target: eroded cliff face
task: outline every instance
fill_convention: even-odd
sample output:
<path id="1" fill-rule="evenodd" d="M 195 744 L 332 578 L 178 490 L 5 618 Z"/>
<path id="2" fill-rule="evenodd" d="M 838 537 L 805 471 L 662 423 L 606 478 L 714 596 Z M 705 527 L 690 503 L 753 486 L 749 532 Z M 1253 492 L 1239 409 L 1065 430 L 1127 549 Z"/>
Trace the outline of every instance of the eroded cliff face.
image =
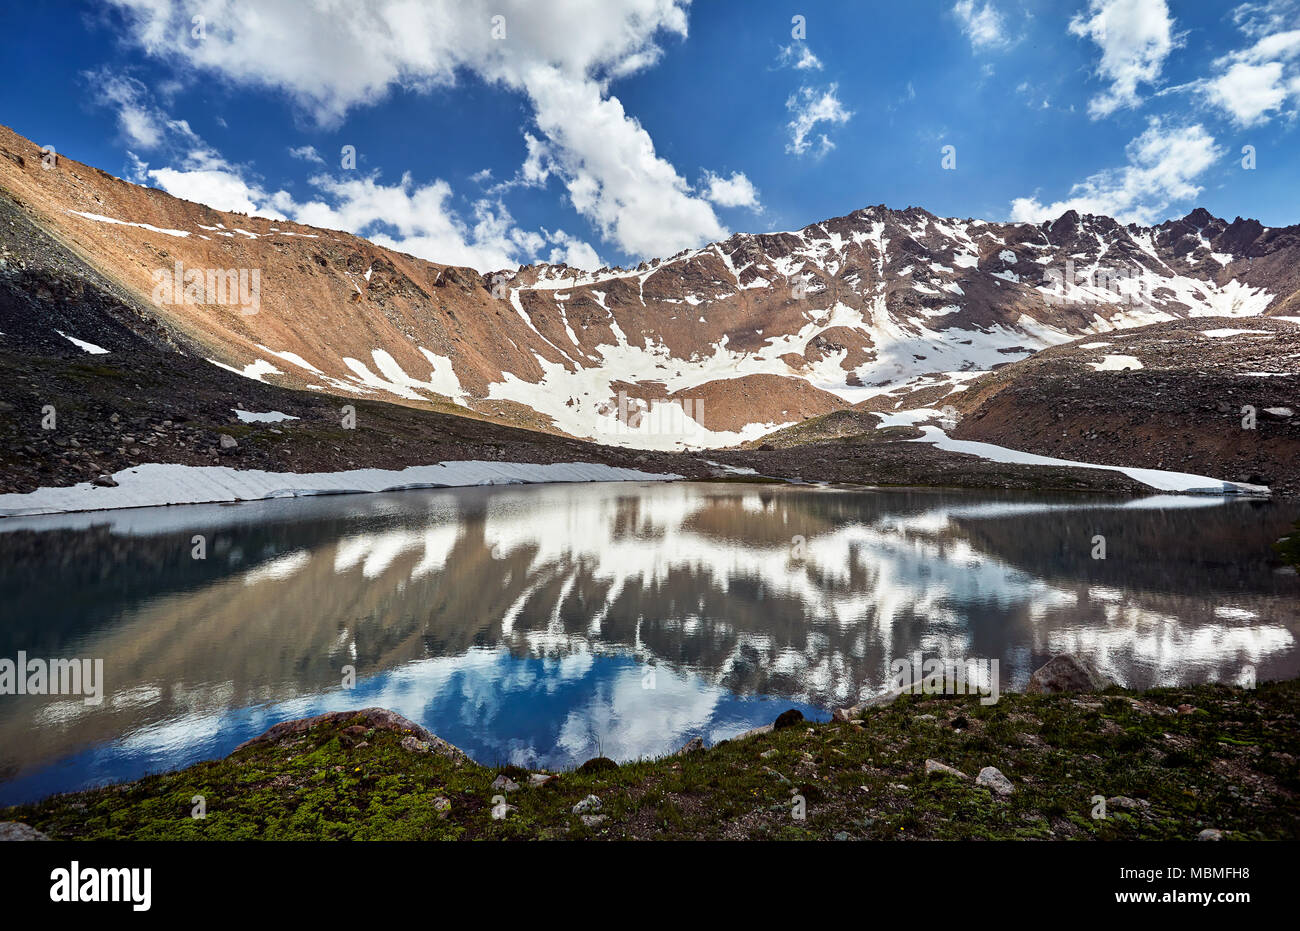
<path id="1" fill-rule="evenodd" d="M 547 264 L 487 274 L 400 254 L 349 234 L 210 209 L 117 179 L 63 156 L 47 170 L 36 144 L 0 128 L 0 185 L 38 226 L 82 257 L 132 305 L 141 327 L 104 327 L 99 317 L 69 315 L 54 335 L 33 324 L 23 340 L 76 338 L 112 352 L 130 352 L 144 335 L 257 380 L 347 397 L 453 410 L 618 445 L 665 448 L 730 446 L 812 417 L 857 406 L 888 410 L 918 390 L 949 400 L 981 373 L 1083 335 L 1194 316 L 1300 315 L 1300 227 L 1270 230 L 1251 220 L 1222 221 L 1199 209 L 1182 219 L 1147 229 L 1072 212 L 1041 226 L 938 218 L 919 208 L 870 207 L 790 233 L 745 234 L 630 269 L 579 270 Z"/>

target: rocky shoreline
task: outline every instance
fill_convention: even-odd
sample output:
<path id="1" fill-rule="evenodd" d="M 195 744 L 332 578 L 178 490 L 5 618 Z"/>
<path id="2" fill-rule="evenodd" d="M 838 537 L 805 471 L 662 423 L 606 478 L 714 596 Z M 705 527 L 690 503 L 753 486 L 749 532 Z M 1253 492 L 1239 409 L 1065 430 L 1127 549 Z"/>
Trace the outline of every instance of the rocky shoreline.
<path id="1" fill-rule="evenodd" d="M 1300 727 L 1300 680 L 1264 684 L 1253 690 L 1207 685 L 1133 692 L 1106 683 L 1084 662 L 1060 655 L 1036 672 L 1026 693 L 1006 693 L 989 705 L 972 696 L 893 693 L 836 713 L 833 722 L 815 725 L 791 710 L 765 726 L 706 748 L 698 737 L 669 757 L 622 763 L 599 757 L 567 772 L 534 772 L 515 766 L 484 766 L 412 721 L 385 709 L 371 708 L 282 722 L 221 759 L 122 785 L 67 794 L 0 811 L 0 838 L 25 839 L 1019 839 L 1300 839 Z"/>

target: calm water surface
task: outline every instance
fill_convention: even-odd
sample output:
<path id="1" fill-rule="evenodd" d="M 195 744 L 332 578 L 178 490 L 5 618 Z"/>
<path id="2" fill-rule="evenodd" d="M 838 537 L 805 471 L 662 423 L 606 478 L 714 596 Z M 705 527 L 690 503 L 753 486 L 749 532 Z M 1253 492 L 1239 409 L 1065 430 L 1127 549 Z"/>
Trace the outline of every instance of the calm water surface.
<path id="1" fill-rule="evenodd" d="M 1032 670 L 1057 651 L 1081 652 L 1127 686 L 1291 677 L 1300 673 L 1300 582 L 1272 562 L 1270 545 L 1300 518 L 1296 505 L 1186 498 L 1131 501 L 917 490 L 879 491 L 754 485 L 610 484 L 440 490 L 0 520 L 0 657 L 103 658 L 107 694 L 99 707 L 68 697 L 0 696 L 0 803 L 16 802 L 219 757 L 281 719 L 371 705 L 393 708 L 484 761 L 561 768 L 600 754 L 622 760 L 667 753 L 697 734 L 710 743 L 766 722 L 790 706 L 823 720 L 832 708 L 885 690 L 891 659 L 907 656 L 998 659 L 1003 690 L 1023 688 Z M 207 560 L 191 558 L 194 534 L 207 538 Z M 1097 534 L 1106 536 L 1107 559 L 1091 558 Z M 342 688 L 344 666 L 356 667 L 355 689 Z"/>

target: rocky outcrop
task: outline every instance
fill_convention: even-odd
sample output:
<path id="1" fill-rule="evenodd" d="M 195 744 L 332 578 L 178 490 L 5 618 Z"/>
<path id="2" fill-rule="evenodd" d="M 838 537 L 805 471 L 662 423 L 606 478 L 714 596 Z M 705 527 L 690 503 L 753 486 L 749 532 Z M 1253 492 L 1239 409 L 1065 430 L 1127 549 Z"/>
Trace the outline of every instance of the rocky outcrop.
<path id="1" fill-rule="evenodd" d="M 1060 654 L 1051 658 L 1048 662 L 1032 673 L 1026 691 L 1032 694 L 1052 694 L 1064 692 L 1091 692 L 1102 691 L 1113 684 L 1097 671 L 1090 661 L 1070 654 Z"/>
<path id="2" fill-rule="evenodd" d="M 469 763 L 469 758 L 463 751 L 438 737 L 419 725 L 392 711 L 375 706 L 354 711 L 340 711 L 282 722 L 275 725 L 262 734 L 240 744 L 234 752 L 260 745 L 278 743 L 301 736 L 318 727 L 339 725 L 345 722 L 353 722 L 349 727 L 359 727 L 362 733 L 367 730 L 389 731 L 406 735 L 413 740 L 408 747 L 404 739 L 403 746 L 416 752 L 432 752 L 461 763 Z"/>
<path id="3" fill-rule="evenodd" d="M 43 833 L 22 822 L 10 821 L 0 821 L 0 842 L 19 841 L 47 841 L 51 839 Z"/>

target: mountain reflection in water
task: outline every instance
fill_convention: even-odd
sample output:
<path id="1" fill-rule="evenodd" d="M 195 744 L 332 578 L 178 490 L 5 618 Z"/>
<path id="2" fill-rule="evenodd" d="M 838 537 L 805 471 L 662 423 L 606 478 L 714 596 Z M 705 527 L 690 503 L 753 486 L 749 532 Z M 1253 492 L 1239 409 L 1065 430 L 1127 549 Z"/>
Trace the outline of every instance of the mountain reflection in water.
<path id="1" fill-rule="evenodd" d="M 1082 653 L 1125 686 L 1295 677 L 1300 580 L 1279 570 L 1269 547 L 1298 517 L 1295 505 L 1197 498 L 1099 499 L 925 490 L 854 490 L 760 485 L 609 484 L 439 490 L 0 520 L 0 657 L 103 658 L 107 697 L 98 707 L 74 697 L 0 696 L 0 802 L 18 801 L 217 757 L 280 719 L 375 704 L 405 714 L 483 761 L 559 768 L 601 754 L 623 760 L 671 752 L 695 734 L 712 743 L 798 707 L 811 718 L 885 689 L 892 658 L 999 659 L 1002 690 L 1024 688 L 1031 671 L 1057 651 Z M 207 559 L 191 558 L 195 534 L 205 537 Z M 341 688 L 344 666 L 356 667 L 356 688 Z M 1106 560 L 1091 558 L 1098 534 L 1106 537 Z"/>

